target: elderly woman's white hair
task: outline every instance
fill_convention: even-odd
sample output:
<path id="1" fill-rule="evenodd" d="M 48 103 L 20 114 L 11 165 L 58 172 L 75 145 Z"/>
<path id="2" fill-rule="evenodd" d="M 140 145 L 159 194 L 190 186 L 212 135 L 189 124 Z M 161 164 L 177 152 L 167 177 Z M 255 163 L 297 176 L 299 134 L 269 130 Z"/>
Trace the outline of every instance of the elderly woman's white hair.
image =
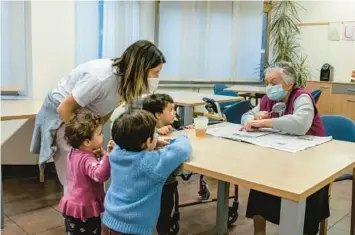
<path id="1" fill-rule="evenodd" d="M 294 68 L 291 63 L 285 61 L 281 61 L 281 62 L 276 63 L 266 69 L 265 73 L 268 73 L 273 71 L 277 71 L 281 72 L 283 81 L 287 84 L 289 85 L 293 85 L 296 84 L 296 76 L 297 76 Z"/>

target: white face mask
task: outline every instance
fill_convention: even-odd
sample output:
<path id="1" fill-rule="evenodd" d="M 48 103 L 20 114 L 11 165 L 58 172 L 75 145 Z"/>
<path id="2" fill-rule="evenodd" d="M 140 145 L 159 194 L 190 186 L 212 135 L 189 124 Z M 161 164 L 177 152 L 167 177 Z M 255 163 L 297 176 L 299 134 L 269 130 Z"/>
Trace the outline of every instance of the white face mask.
<path id="1" fill-rule="evenodd" d="M 158 89 L 159 83 L 159 78 L 148 78 L 149 93 L 153 93 Z"/>

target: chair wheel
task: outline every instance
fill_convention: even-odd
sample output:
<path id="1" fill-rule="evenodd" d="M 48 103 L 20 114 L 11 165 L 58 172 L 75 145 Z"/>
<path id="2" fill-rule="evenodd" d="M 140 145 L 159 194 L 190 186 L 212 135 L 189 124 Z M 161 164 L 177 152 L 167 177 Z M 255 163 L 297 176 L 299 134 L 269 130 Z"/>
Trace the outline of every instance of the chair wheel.
<path id="1" fill-rule="evenodd" d="M 238 218 L 238 212 L 239 202 L 233 202 L 233 204 L 230 208 L 229 206 L 228 215 L 228 228 L 231 228 L 234 223 L 235 223 Z"/>
<path id="2" fill-rule="evenodd" d="M 179 222 L 175 220 L 172 220 L 171 226 L 170 228 L 169 235 L 174 235 L 178 234 L 180 228 L 179 226 Z"/>
<path id="3" fill-rule="evenodd" d="M 210 197 L 210 192 L 209 187 L 205 181 L 200 182 L 202 183 L 202 187 L 200 191 L 198 192 L 201 197 L 201 200 L 204 201 L 208 200 Z"/>

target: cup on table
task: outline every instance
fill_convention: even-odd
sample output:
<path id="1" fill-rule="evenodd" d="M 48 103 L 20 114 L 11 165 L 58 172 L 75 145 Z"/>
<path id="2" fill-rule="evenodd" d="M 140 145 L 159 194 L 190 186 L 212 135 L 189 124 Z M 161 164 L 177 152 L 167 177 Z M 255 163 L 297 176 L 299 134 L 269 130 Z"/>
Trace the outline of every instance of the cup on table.
<path id="1" fill-rule="evenodd" d="M 207 117 L 205 117 L 201 116 L 201 117 L 194 118 L 195 132 L 196 137 L 198 138 L 202 138 L 206 136 L 207 126 L 208 128 L 208 123 L 209 121 Z"/>

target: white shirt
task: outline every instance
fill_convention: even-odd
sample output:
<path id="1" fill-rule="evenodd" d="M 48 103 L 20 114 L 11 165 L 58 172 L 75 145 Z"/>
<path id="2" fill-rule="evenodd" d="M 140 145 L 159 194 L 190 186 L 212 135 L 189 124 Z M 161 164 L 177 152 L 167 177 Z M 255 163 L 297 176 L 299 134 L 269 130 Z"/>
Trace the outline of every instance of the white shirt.
<path id="1" fill-rule="evenodd" d="M 95 60 L 92 60 L 78 66 L 67 75 L 61 79 L 57 86 L 52 92 L 52 97 L 61 102 L 69 95 L 73 95 L 74 99 L 81 107 L 85 107 L 101 116 L 105 116 L 114 110 L 119 105 L 118 86 L 117 76 L 113 67 L 112 66 L 113 61 L 109 59 L 99 59 Z"/>

